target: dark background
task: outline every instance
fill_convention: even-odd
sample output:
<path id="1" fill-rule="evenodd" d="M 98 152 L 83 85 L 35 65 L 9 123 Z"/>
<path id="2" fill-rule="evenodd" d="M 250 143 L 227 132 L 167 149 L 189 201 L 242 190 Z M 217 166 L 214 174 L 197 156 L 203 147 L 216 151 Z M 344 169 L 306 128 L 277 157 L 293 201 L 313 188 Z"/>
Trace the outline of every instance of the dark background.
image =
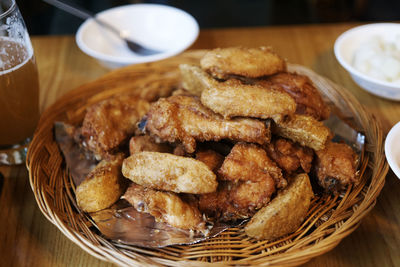
<path id="1" fill-rule="evenodd" d="M 330 23 L 351 21 L 358 22 L 391 21 L 400 20 L 400 0 L 394 0 L 213 0 L 202 0 L 163 0 L 156 1 L 124 0 L 62 0 L 81 6 L 90 11 L 96 13 L 109 8 L 121 5 L 136 3 L 156 3 L 174 6 L 186 11 L 194 16 L 202 28 L 237 27 L 296 24 Z M 18 5 L 25 20 L 30 34 L 36 35 L 57 34 L 74 34 L 79 26 L 83 21 L 51 6 L 40 0 L 17 0 Z"/>

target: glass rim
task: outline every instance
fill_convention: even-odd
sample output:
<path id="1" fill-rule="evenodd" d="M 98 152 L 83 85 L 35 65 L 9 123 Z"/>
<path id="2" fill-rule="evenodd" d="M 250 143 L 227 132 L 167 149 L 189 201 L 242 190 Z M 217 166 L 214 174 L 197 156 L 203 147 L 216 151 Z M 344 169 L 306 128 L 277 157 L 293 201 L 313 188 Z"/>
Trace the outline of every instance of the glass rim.
<path id="1" fill-rule="evenodd" d="M 6 12 L 0 13 L 0 19 L 2 19 L 7 16 L 12 12 L 15 10 L 16 6 L 16 2 L 15 0 L 11 0 L 11 4 L 12 2 L 11 6 L 5 11 Z"/>

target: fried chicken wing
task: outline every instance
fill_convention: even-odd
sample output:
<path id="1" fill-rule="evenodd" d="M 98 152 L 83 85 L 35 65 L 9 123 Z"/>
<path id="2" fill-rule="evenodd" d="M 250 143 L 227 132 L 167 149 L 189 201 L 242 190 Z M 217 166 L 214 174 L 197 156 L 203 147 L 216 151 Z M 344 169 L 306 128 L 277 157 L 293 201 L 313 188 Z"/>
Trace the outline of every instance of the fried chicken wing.
<path id="1" fill-rule="evenodd" d="M 224 157 L 220 154 L 213 150 L 209 149 L 205 150 L 201 150 L 197 151 L 195 156 L 196 160 L 198 160 L 206 164 L 209 168 L 211 170 L 215 173 L 221 166 L 224 160 Z"/>
<path id="2" fill-rule="evenodd" d="M 282 88 L 282 90 L 288 93 L 292 97 L 293 97 L 296 103 L 296 114 L 300 114 L 307 115 L 311 116 L 318 120 L 324 120 L 328 118 L 330 114 L 329 107 L 325 103 L 322 98 L 319 91 L 313 84 L 311 80 L 306 76 L 293 73 L 282 72 L 259 80 L 255 83 L 266 87 L 275 86 L 274 88 Z"/>
<path id="3" fill-rule="evenodd" d="M 255 182 L 250 181 L 234 183 L 229 181 L 221 181 L 216 192 L 199 195 L 199 199 L 198 206 L 200 211 L 208 216 L 221 221 L 228 221 L 248 218 L 254 215 L 257 210 L 261 208 L 269 202 L 275 189 L 274 181 L 271 176 L 267 179 L 265 179 Z"/>
<path id="4" fill-rule="evenodd" d="M 270 159 L 264 149 L 254 144 L 237 143 L 232 149 L 229 155 L 225 159 L 218 173 L 220 174 L 219 178 L 225 180 L 236 182 L 241 181 L 250 181 L 254 182 L 266 179 L 270 176 L 274 179 L 276 187 L 281 188 L 286 186 L 286 180 L 283 178 L 281 169 Z"/>
<path id="5" fill-rule="evenodd" d="M 163 143 L 156 143 L 151 136 L 147 135 L 142 135 L 138 136 L 132 136 L 129 142 L 129 151 L 131 155 L 138 152 L 147 151 L 159 152 L 170 153 L 173 151 L 173 148 L 167 144 Z"/>
<path id="6" fill-rule="evenodd" d="M 232 149 L 230 153 L 225 159 L 218 173 L 221 181 L 216 193 L 201 195 L 199 201 L 199 209 L 209 216 L 220 217 L 221 220 L 226 221 L 237 219 L 247 218 L 251 216 L 259 209 L 266 205 L 270 200 L 277 188 L 285 187 L 287 182 L 283 177 L 280 168 L 270 159 L 262 148 L 254 144 L 238 143 Z"/>
<path id="7" fill-rule="evenodd" d="M 83 182 L 76 187 L 76 197 L 78 206 L 83 210 L 87 212 L 95 212 L 107 208 L 116 202 L 122 194 L 125 187 L 125 182 L 120 171 L 124 155 L 120 154 L 116 156 L 111 156 L 107 159 L 102 160 L 87 176 Z"/>
<path id="8" fill-rule="evenodd" d="M 284 190 L 280 191 L 276 197 L 266 206 L 259 210 L 246 225 L 245 230 L 247 235 L 254 238 L 271 240 L 296 231 L 304 220 L 310 207 L 312 198 L 314 196 L 309 178 L 307 174 L 303 173 L 295 176 L 291 182 Z"/>
<path id="9" fill-rule="evenodd" d="M 322 149 L 325 147 L 325 143 L 332 137 L 332 134 L 328 128 L 321 122 L 312 117 L 304 115 L 299 115 L 295 114 L 290 118 L 281 122 L 277 122 L 274 128 L 274 132 L 278 135 L 289 139 L 300 144 L 311 148 L 317 151 Z"/>
<path id="10" fill-rule="evenodd" d="M 248 77 L 259 77 L 274 74 L 286 70 L 286 65 L 285 61 L 268 47 L 249 48 L 241 47 L 233 47 L 229 48 L 218 48 L 210 51 L 205 54 L 200 61 L 200 64 L 203 69 L 210 73 L 215 77 L 221 79 L 226 79 L 231 75 L 238 75 Z"/>
<path id="11" fill-rule="evenodd" d="M 268 88 L 256 85 L 245 84 L 236 79 L 230 79 L 224 82 L 218 82 L 204 89 L 201 94 L 201 103 L 213 111 L 222 115 L 226 118 L 237 117 L 251 117 L 265 119 L 271 118 L 277 121 L 281 121 L 285 116 L 294 114 L 296 108 L 296 104 L 294 100 L 289 94 L 271 86 Z"/>
<path id="12" fill-rule="evenodd" d="M 202 215 L 196 206 L 190 203 L 183 201 L 177 194 L 169 192 L 163 192 L 148 188 L 132 183 L 122 197 L 122 198 L 126 200 L 138 211 L 148 213 L 155 217 L 156 221 L 164 222 L 174 227 L 185 229 L 204 231 L 205 229 L 205 224 Z"/>
<path id="13" fill-rule="evenodd" d="M 188 193 L 199 194 L 212 192 L 216 190 L 218 184 L 214 173 L 209 169 L 207 165 L 200 161 L 190 158 L 182 157 L 167 153 L 153 152 L 145 152 L 136 153 L 130 156 L 123 161 L 122 170 L 122 174 L 127 178 L 140 185 L 154 189 L 170 191 L 177 193 Z"/>
<path id="14" fill-rule="evenodd" d="M 317 158 L 315 168 L 319 184 L 328 191 L 333 192 L 337 192 L 349 184 L 354 184 L 358 182 L 357 169 L 356 170 L 357 162 L 357 156 L 351 147 L 343 143 L 328 142 L 323 150 L 317 151 L 316 154 Z"/>
<path id="15" fill-rule="evenodd" d="M 197 97 L 177 95 L 167 98 L 163 98 L 152 104 L 147 115 L 147 120 L 145 128 L 151 135 L 157 137 L 158 139 L 172 143 L 179 141 L 183 143 L 185 150 L 189 153 L 194 153 L 196 146 L 196 140 L 201 141 L 218 141 L 224 139 L 229 139 L 235 141 L 242 141 L 263 144 L 269 142 L 270 138 L 270 130 L 264 122 L 255 119 L 243 118 L 239 118 L 227 120 L 202 105 Z"/>
<path id="16" fill-rule="evenodd" d="M 97 159 L 101 159 L 111 151 L 116 148 L 130 136 L 136 130 L 136 124 L 143 115 L 147 112 L 150 105 L 147 101 L 132 95 L 124 94 L 126 95 L 120 95 L 102 101 L 89 107 L 83 121 L 81 132 L 83 139 L 83 143 L 88 149 L 94 153 Z"/>
<path id="17" fill-rule="evenodd" d="M 210 75 L 198 66 L 194 65 L 185 64 L 181 64 L 179 67 L 182 79 L 182 87 L 192 94 L 200 97 L 202 91 L 206 88 L 211 86 L 217 83 L 217 81 L 213 79 Z"/>
<path id="18" fill-rule="evenodd" d="M 312 149 L 307 147 L 304 147 L 287 139 L 281 138 L 276 138 L 271 141 L 271 143 L 266 145 L 266 149 L 270 157 L 276 162 L 278 166 L 288 174 L 294 173 L 299 170 L 302 170 L 302 172 L 309 173 L 311 169 L 313 158 L 314 153 Z"/>

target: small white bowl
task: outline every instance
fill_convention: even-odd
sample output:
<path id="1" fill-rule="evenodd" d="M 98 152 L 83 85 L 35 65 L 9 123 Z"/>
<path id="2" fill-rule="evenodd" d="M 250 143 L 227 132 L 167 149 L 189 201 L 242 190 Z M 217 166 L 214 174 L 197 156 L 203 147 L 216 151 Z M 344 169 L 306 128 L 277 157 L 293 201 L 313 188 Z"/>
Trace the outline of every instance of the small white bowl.
<path id="1" fill-rule="evenodd" d="M 79 48 L 85 53 L 95 58 L 103 65 L 109 68 L 116 68 L 128 65 L 133 64 L 155 61 L 167 58 L 178 54 L 186 49 L 197 39 L 199 32 L 199 26 L 195 19 L 189 14 L 182 10 L 170 6 L 154 4 L 131 4 L 117 7 L 98 13 L 98 17 L 119 29 L 123 29 L 132 40 L 136 41 L 142 45 L 152 49 L 162 51 L 162 53 L 145 56 L 138 55 L 130 51 L 124 42 L 114 34 L 103 28 L 94 22 L 93 19 L 88 19 L 80 26 L 76 35 L 76 41 Z"/>
<path id="2" fill-rule="evenodd" d="M 385 152 L 386 158 L 392 170 L 399 179 L 400 179 L 400 122 L 398 122 L 389 132 L 386 138 L 385 145 Z"/>
<path id="3" fill-rule="evenodd" d="M 395 37 L 400 34 L 400 24 L 394 23 L 374 23 L 353 28 L 345 32 L 338 37 L 334 45 L 334 52 L 336 57 L 339 62 L 349 73 L 354 81 L 361 87 L 371 93 L 384 98 L 392 100 L 400 100 L 400 85 L 373 78 L 359 71 L 352 66 L 353 57 L 356 51 L 360 46 L 363 43 L 369 40 L 375 36 L 381 36 L 384 40 L 393 42 Z"/>

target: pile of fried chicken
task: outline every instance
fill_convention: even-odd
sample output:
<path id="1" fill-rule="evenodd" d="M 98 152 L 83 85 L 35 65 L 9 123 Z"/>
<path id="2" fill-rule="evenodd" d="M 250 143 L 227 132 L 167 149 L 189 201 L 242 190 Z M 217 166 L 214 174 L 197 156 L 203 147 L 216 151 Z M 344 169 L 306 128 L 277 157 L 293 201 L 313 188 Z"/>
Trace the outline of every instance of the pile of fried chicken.
<path id="1" fill-rule="evenodd" d="M 315 179 L 327 192 L 336 193 L 351 184 L 357 183 L 356 166 L 357 156 L 351 147 L 343 143 L 332 143 L 332 132 L 321 122 L 330 116 L 330 109 L 324 102 L 319 92 L 308 77 L 287 71 L 286 62 L 268 47 L 251 48 L 234 47 L 210 50 L 201 59 L 199 65 L 180 64 L 181 86 L 169 96 L 151 103 L 130 94 L 118 95 L 89 107 L 82 124 L 75 133 L 75 140 L 95 155 L 99 163 L 76 189 L 77 204 L 86 212 L 94 212 L 108 207 L 121 198 L 126 199 L 137 211 L 149 213 L 157 220 L 178 228 L 204 231 L 207 220 L 228 222 L 234 220 L 250 218 L 267 206 L 280 205 L 271 203 L 292 184 L 299 198 L 293 198 L 287 217 L 299 206 L 303 205 L 306 212 L 313 194 L 307 178 Z M 306 181 L 307 192 L 295 181 L 297 176 Z M 304 219 L 305 213 L 302 217 L 295 227 Z M 259 238 L 266 236 L 255 234 Z"/>

